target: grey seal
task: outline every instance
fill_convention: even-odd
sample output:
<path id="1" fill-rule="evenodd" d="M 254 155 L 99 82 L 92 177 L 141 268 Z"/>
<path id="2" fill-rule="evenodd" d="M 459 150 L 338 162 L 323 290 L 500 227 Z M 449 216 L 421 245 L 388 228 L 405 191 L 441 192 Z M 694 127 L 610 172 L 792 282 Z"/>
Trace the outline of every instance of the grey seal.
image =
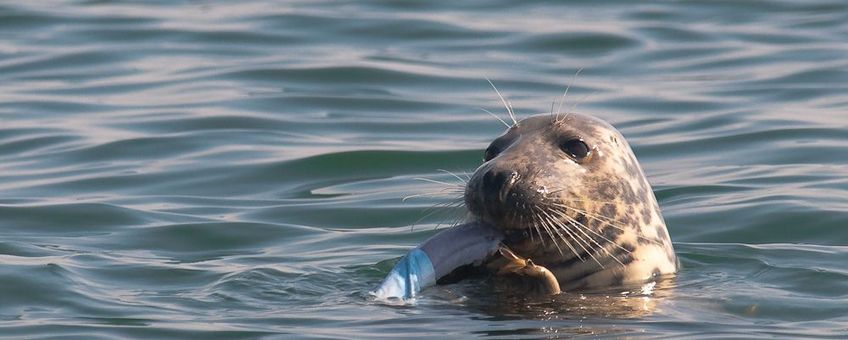
<path id="1" fill-rule="evenodd" d="M 678 263 L 666 226 L 654 193 L 629 144 L 616 129 L 604 121 L 589 115 L 571 113 L 534 115 L 515 123 L 489 145 L 484 154 L 484 163 L 477 168 L 464 188 L 463 198 L 472 220 L 492 226 L 505 234 L 504 246 L 514 254 L 489 260 L 489 268 L 524 268 L 513 263 L 526 260 L 534 266 L 535 272 L 545 274 L 544 269 L 552 273 L 563 290 L 582 290 L 646 282 L 677 272 Z M 539 276 L 545 291 L 556 293 L 551 286 L 548 274 Z M 518 275 L 528 271 L 512 270 Z"/>

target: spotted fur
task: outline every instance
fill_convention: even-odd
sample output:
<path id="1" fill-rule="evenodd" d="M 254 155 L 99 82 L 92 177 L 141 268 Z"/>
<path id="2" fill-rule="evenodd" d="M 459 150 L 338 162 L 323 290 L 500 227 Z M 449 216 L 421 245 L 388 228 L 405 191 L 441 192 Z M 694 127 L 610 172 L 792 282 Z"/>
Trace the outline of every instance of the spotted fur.
<path id="1" fill-rule="evenodd" d="M 503 230 L 508 234 L 523 230 L 524 237 L 508 241 L 507 245 L 517 254 L 547 268 L 554 273 L 564 290 L 604 287 L 647 281 L 659 276 L 677 272 L 677 261 L 664 221 L 652 190 L 630 147 L 618 131 L 604 121 L 585 115 L 572 113 L 564 116 L 538 115 L 529 117 L 512 126 L 492 143 L 489 149 L 489 159 L 478 168 L 466 185 L 464 200 L 473 217 Z M 563 150 L 562 143 L 581 139 L 591 150 L 586 158 L 577 158 Z"/>

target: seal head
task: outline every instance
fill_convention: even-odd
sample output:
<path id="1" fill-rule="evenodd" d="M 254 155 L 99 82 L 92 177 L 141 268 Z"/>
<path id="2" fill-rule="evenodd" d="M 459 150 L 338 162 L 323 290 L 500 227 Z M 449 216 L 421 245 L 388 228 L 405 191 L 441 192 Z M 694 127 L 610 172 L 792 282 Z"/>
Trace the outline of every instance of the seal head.
<path id="1" fill-rule="evenodd" d="M 586 115 L 571 113 L 566 115 L 535 115 L 518 122 L 491 143 L 485 152 L 484 162 L 474 173 L 465 188 L 464 200 L 473 218 L 491 225 L 507 234 L 506 245 L 518 255 L 550 270 L 556 277 L 564 290 L 605 287 L 647 281 L 661 275 L 675 273 L 677 260 L 662 216 L 654 194 L 628 143 L 616 129 L 602 120 Z"/>

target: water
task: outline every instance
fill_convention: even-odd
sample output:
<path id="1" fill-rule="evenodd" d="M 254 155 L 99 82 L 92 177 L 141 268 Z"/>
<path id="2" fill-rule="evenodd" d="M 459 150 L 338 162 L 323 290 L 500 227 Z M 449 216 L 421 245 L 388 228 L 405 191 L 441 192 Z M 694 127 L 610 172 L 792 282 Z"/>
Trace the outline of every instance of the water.
<path id="1" fill-rule="evenodd" d="M 34 1 L 0 3 L 0 334 L 13 337 L 249 338 L 262 337 L 395 338 L 401 336 L 491 337 L 496 338 L 572 336 L 615 337 L 844 337 L 848 332 L 848 63 L 848 4 L 843 1 L 767 1 L 564 2 L 518 1 L 444 3 L 395 1 L 212 2 Z M 554 299 L 501 294 L 477 280 L 429 289 L 415 306 L 397 307 L 371 301 L 367 295 L 399 257 L 463 211 L 438 205 L 454 199 L 449 193 L 401 201 L 403 197 L 442 190 L 443 186 L 414 178 L 454 181 L 443 169 L 461 173 L 475 169 L 488 142 L 502 131 L 502 124 L 479 109 L 484 108 L 507 116 L 485 78 L 489 77 L 522 115 L 541 112 L 571 83 L 565 107 L 604 118 L 619 128 L 634 147 L 660 201 L 683 268 L 677 278 L 650 294 L 567 294 Z"/>

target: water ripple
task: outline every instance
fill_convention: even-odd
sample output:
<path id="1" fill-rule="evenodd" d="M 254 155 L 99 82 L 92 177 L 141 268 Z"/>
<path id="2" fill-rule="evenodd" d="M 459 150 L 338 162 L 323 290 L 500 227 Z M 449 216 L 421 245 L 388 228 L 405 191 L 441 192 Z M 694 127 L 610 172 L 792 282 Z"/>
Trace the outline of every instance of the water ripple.
<path id="1" fill-rule="evenodd" d="M 258 0 L 235 3 L 214 1 L 194 2 L 49 1 L 0 4 L 0 330 L 11 337 L 156 338 L 237 338 L 307 336 L 334 338 L 395 338 L 403 336 L 554 337 L 792 337 L 841 338 L 845 335 L 846 245 L 848 118 L 846 111 L 848 4 L 837 0 L 732 2 L 695 0 L 631 4 L 582 1 L 408 2 L 294 1 L 276 3 Z M 429 289 L 415 306 L 391 307 L 369 301 L 367 294 L 407 250 L 463 216 L 464 209 L 446 205 L 461 196 L 446 185 L 416 180 L 421 177 L 462 185 L 442 168 L 461 175 L 479 166 L 484 147 L 505 128 L 479 108 L 507 117 L 487 78 L 494 82 L 521 116 L 551 110 L 552 101 L 570 87 L 563 108 L 589 113 L 611 121 L 630 141 L 653 185 L 683 265 L 678 279 L 652 296 L 569 293 L 555 301 L 500 292 L 479 279 Z"/>

